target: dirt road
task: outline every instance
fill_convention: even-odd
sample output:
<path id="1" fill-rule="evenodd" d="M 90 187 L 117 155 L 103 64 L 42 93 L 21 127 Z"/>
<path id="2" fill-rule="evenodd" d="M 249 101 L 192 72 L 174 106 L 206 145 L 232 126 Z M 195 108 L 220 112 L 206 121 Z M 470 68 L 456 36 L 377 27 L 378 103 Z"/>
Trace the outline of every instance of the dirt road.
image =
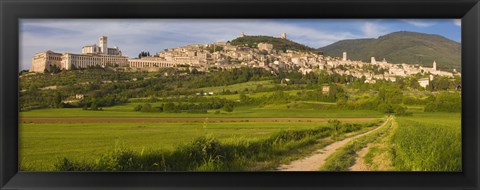
<path id="1" fill-rule="evenodd" d="M 322 149 L 316 151 L 311 155 L 301 159 L 293 161 L 288 164 L 279 166 L 276 170 L 285 171 L 316 171 L 324 164 L 326 159 L 338 149 L 342 147 L 351 141 L 355 139 L 369 134 L 385 126 L 392 118 L 388 118 L 383 124 L 376 128 L 367 132 L 338 141 L 331 144 L 327 146 Z"/>
<path id="2" fill-rule="evenodd" d="M 373 121 L 379 118 L 57 118 L 53 117 L 51 118 L 19 118 L 20 123 L 135 123 L 162 122 L 206 122 L 204 121 L 213 122 L 325 122 L 334 119 L 345 122 L 362 122 Z"/>
<path id="3" fill-rule="evenodd" d="M 370 146 L 370 144 L 369 144 L 361 150 L 357 152 L 357 156 L 355 162 L 355 164 L 348 169 L 351 171 L 368 171 L 369 169 L 365 162 L 364 158 L 367 153 L 368 153 Z"/>

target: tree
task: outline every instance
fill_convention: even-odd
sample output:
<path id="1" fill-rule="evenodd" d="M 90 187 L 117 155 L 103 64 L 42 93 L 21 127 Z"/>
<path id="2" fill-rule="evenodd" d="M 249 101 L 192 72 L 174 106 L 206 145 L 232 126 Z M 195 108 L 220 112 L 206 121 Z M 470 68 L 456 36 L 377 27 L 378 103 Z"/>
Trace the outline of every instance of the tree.
<path id="1" fill-rule="evenodd" d="M 388 114 L 391 114 L 395 112 L 393 106 L 390 104 L 382 103 L 378 105 L 377 110 L 380 112 Z"/>
<path id="2" fill-rule="evenodd" d="M 61 94 L 58 92 L 56 92 L 53 98 L 52 106 L 55 108 L 62 108 L 63 106 Z"/>
<path id="3" fill-rule="evenodd" d="M 19 75 L 25 74 L 29 72 L 28 70 L 21 70 L 19 73 Z"/>
<path id="4" fill-rule="evenodd" d="M 403 98 L 403 92 L 397 87 L 389 85 L 385 85 L 385 84 L 379 88 L 379 92 L 378 97 L 379 101 L 382 102 L 389 104 L 398 104 L 402 102 Z"/>
<path id="5" fill-rule="evenodd" d="M 249 102 L 249 99 L 242 91 L 239 96 L 240 100 L 241 103 L 245 104 Z"/>
<path id="6" fill-rule="evenodd" d="M 174 112 L 176 111 L 175 106 L 172 102 L 167 102 L 169 103 L 164 104 L 163 109 L 164 112 Z"/>
<path id="7" fill-rule="evenodd" d="M 58 73 L 62 70 L 60 68 L 55 65 L 50 65 L 50 71 L 49 69 L 50 73 Z"/>
<path id="8" fill-rule="evenodd" d="M 150 56 L 150 53 L 149 52 L 141 51 L 138 56 L 138 58 L 146 57 Z"/>
<path id="9" fill-rule="evenodd" d="M 444 92 L 440 92 L 434 99 L 430 97 L 430 103 L 427 104 L 425 108 L 425 112 L 436 112 L 440 111 L 447 112 L 460 112 L 461 110 L 461 97 L 460 93 L 455 92 L 455 93 Z"/>
<path id="10" fill-rule="evenodd" d="M 201 73 L 196 69 L 195 68 L 191 70 L 190 73 L 194 75 Z"/>
<path id="11" fill-rule="evenodd" d="M 223 110 L 227 112 L 233 112 L 234 108 L 234 104 L 232 103 L 228 103 L 224 104 Z"/>
<path id="12" fill-rule="evenodd" d="M 141 111 L 143 106 L 142 105 L 138 105 L 134 107 L 134 111 Z"/>
<path id="13" fill-rule="evenodd" d="M 140 111 L 143 112 L 149 112 L 153 111 L 153 110 L 150 104 L 144 104 L 141 109 Z"/>
<path id="14" fill-rule="evenodd" d="M 98 109 L 97 101 L 95 100 L 93 100 L 91 104 L 90 109 L 91 110 L 97 111 Z"/>
<path id="15" fill-rule="evenodd" d="M 409 87 L 413 89 L 419 89 L 421 87 L 417 79 L 413 77 L 410 79 L 410 82 Z"/>

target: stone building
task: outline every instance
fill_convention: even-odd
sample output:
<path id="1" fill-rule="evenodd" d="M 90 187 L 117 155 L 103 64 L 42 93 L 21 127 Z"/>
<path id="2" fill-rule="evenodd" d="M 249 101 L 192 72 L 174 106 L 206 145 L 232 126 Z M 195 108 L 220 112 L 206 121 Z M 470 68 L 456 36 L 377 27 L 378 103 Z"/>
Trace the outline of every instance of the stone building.
<path id="1" fill-rule="evenodd" d="M 272 53 L 273 48 L 273 44 L 265 43 L 260 43 L 257 45 L 259 50 L 264 50 L 270 53 L 271 51 Z"/>
<path id="2" fill-rule="evenodd" d="M 136 68 L 157 67 L 172 67 L 176 65 L 176 63 L 165 60 L 149 59 L 147 58 L 143 59 L 130 59 L 126 56 L 123 56 L 118 47 L 108 48 L 108 38 L 102 35 L 99 39 L 99 45 L 90 45 L 82 47 L 82 54 L 68 53 L 57 53 L 49 50 L 35 54 L 32 59 L 32 64 L 30 68 L 31 72 L 43 73 L 45 70 L 49 71 L 54 65 L 60 69 L 70 70 L 73 68 L 87 68 L 93 66 L 98 66 L 102 67 L 113 66 L 124 67 L 128 66 Z"/>
<path id="3" fill-rule="evenodd" d="M 330 86 L 328 84 L 324 84 L 323 86 L 322 84 L 322 94 L 327 95 L 329 94 L 330 90 Z"/>
<path id="4" fill-rule="evenodd" d="M 44 72 L 46 68 L 48 71 L 52 65 L 54 65 L 60 68 L 62 68 L 62 60 L 63 54 L 54 52 L 49 50 L 50 51 L 47 51 L 35 54 L 32 59 L 32 64 L 30 68 L 30 71 L 37 72 Z"/>

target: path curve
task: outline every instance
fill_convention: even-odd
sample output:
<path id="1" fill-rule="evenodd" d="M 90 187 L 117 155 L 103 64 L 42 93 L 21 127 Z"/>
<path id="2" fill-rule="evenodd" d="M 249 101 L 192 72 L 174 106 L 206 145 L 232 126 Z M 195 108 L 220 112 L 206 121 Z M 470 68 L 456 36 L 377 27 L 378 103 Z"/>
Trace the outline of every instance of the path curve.
<path id="1" fill-rule="evenodd" d="M 340 141 L 335 142 L 321 149 L 314 152 L 314 154 L 298 160 L 293 161 L 288 164 L 282 165 L 277 168 L 277 170 L 284 171 L 317 171 L 325 162 L 325 160 L 339 148 L 344 146 L 349 142 L 355 139 L 369 134 L 385 126 L 391 119 L 389 116 L 383 124 L 376 128 L 364 133 L 344 139 Z"/>

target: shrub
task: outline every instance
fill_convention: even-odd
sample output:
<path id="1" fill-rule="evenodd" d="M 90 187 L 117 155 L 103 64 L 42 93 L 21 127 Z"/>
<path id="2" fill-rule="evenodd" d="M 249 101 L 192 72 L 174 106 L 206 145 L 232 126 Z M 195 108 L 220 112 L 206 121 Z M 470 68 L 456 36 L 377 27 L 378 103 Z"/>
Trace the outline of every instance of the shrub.
<path id="1" fill-rule="evenodd" d="M 138 105 L 134 107 L 134 111 L 140 111 L 142 109 L 142 105 Z"/>
<path id="2" fill-rule="evenodd" d="M 154 111 L 151 106 L 150 104 L 144 104 L 141 109 L 140 111 L 143 112 L 150 112 Z"/>
<path id="3" fill-rule="evenodd" d="M 393 106 L 390 104 L 382 103 L 378 105 L 377 110 L 380 112 L 388 114 L 392 114 L 395 113 Z"/>
<path id="4" fill-rule="evenodd" d="M 223 108 L 224 111 L 229 112 L 233 112 L 234 108 L 234 107 L 233 103 L 226 103 Z"/>

